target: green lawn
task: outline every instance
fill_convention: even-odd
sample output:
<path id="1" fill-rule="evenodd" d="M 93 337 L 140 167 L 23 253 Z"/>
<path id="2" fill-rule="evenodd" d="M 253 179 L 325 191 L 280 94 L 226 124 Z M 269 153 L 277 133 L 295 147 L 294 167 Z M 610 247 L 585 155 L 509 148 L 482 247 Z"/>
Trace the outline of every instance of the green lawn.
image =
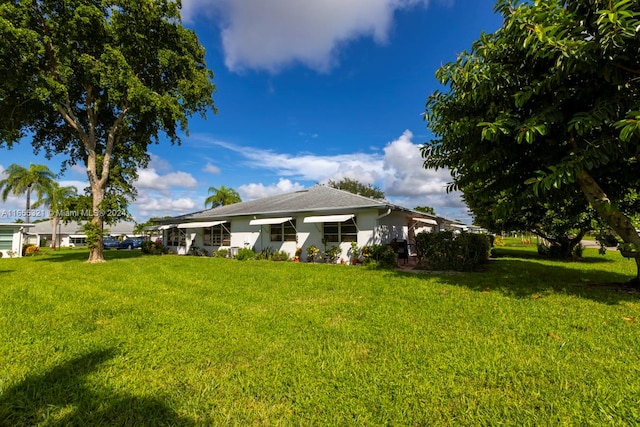
<path id="1" fill-rule="evenodd" d="M 567 263 L 538 260 L 532 247 L 504 247 L 482 272 L 470 274 L 417 274 L 368 270 L 361 267 L 169 256 L 141 256 L 138 251 L 107 252 L 108 263 L 96 265 L 85 264 L 86 251 L 62 251 L 29 258 L 0 260 L 0 425 L 377 425 L 632 425 L 640 423 L 640 295 L 621 286 L 603 285 L 631 279 L 636 265 L 613 252 L 602 258 L 595 249 L 587 249 L 585 262 Z"/>

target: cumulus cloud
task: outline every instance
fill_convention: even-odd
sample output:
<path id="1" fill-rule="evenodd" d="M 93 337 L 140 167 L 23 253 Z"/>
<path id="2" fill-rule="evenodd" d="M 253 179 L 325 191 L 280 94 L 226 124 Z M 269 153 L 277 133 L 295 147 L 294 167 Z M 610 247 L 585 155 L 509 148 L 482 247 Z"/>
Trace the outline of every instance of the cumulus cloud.
<path id="1" fill-rule="evenodd" d="M 242 164 L 253 169 L 266 169 L 287 179 L 282 178 L 278 184 L 266 185 L 259 183 L 254 183 L 238 187 L 243 200 L 252 199 L 304 188 L 299 184 L 294 184 L 290 179 L 326 183 L 329 179 L 338 180 L 345 178 L 355 179 L 364 184 L 371 184 L 380 187 L 391 202 L 411 208 L 422 205 L 433 206 L 438 214 L 465 220 L 469 219 L 466 207 L 459 192 L 446 194 L 446 185 L 452 179 L 448 170 L 442 169 L 437 171 L 424 169 L 419 144 L 413 143 L 413 133 L 406 129 L 397 139 L 387 142 L 382 153 L 356 153 L 333 156 L 326 156 L 307 153 L 299 154 L 290 154 L 239 146 L 226 142 L 198 137 L 201 141 L 229 149 L 245 159 Z"/>
<path id="2" fill-rule="evenodd" d="M 299 63 L 319 71 L 327 71 L 338 62 L 339 46 L 361 37 L 371 37 L 378 43 L 386 43 L 392 26 L 394 13 L 398 10 L 428 4 L 428 0 L 335 0 L 311 1 L 289 0 L 183 0 L 182 16 L 186 23 L 202 16 L 220 19 L 221 35 L 225 57 L 225 64 L 230 70 L 259 69 L 275 72 L 292 63 Z"/>
<path id="3" fill-rule="evenodd" d="M 131 210 L 138 220 L 143 221 L 150 217 L 163 216 L 174 216 L 194 211 L 199 205 L 189 196 L 198 185 L 194 176 L 189 173 L 181 171 L 172 171 L 171 163 L 156 155 L 152 154 L 148 168 L 137 170 L 138 178 L 134 184 L 139 193 L 131 206 Z"/>
<path id="4" fill-rule="evenodd" d="M 407 129 L 398 139 L 387 144 L 384 149 L 385 179 L 384 189 L 391 196 L 411 196 L 441 194 L 445 192 L 447 183 L 451 181 L 451 177 L 449 171 L 445 169 L 434 170 L 424 168 L 419 145 L 412 143 L 413 134 Z"/>
<path id="5" fill-rule="evenodd" d="M 173 187 L 194 188 L 197 186 L 197 182 L 191 174 L 184 172 L 171 172 L 164 175 L 158 174 L 154 168 L 150 168 L 146 169 L 142 169 L 138 171 L 138 178 L 134 186 L 139 190 L 143 189 L 160 190 L 168 190 Z"/>
<path id="6" fill-rule="evenodd" d="M 245 201 L 280 194 L 301 190 L 305 188 L 302 184 L 292 182 L 288 179 L 280 178 L 278 183 L 265 186 L 263 183 L 253 183 L 245 185 L 241 185 L 239 188 L 239 193 L 241 194 L 241 198 Z"/>
<path id="7" fill-rule="evenodd" d="M 214 165 L 210 162 L 208 162 L 203 169 L 204 172 L 215 174 L 220 174 L 221 172 L 220 168 Z"/>

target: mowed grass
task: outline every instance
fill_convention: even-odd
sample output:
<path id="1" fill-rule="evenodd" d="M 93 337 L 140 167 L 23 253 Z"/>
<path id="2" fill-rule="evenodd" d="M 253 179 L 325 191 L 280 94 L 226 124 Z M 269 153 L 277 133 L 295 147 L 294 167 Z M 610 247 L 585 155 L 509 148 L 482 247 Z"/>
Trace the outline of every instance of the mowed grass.
<path id="1" fill-rule="evenodd" d="M 86 251 L 62 251 L 31 258 L 0 260 L 0 425 L 519 425 L 632 425 L 640 423 L 640 294 L 609 283 L 630 280 L 636 265 L 613 252 L 602 258 L 594 249 L 585 250 L 585 261 L 569 263 L 538 260 L 532 247 L 498 248 L 497 257 L 481 272 L 465 274 L 419 274 L 368 270 L 361 267 L 168 256 L 143 256 L 137 251 L 107 252 L 108 263 L 96 265 L 85 264 Z"/>

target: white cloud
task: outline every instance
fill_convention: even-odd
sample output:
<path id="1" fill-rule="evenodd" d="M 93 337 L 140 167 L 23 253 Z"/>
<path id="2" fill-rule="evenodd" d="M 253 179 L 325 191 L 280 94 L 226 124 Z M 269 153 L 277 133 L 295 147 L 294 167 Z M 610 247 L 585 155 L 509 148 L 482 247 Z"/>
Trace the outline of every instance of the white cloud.
<path id="1" fill-rule="evenodd" d="M 138 178 L 135 184 L 136 189 L 168 190 L 174 187 L 194 188 L 197 186 L 197 182 L 191 174 L 182 171 L 168 173 L 165 175 L 159 175 L 154 168 L 150 168 L 146 169 L 142 169 L 138 171 Z"/>
<path id="2" fill-rule="evenodd" d="M 214 165 L 210 162 L 209 161 L 203 169 L 204 172 L 215 174 L 220 174 L 221 172 L 220 168 Z"/>
<path id="3" fill-rule="evenodd" d="M 154 154 L 150 154 L 150 161 L 147 168 L 152 168 L 161 173 L 165 173 L 172 170 L 172 166 L 170 162 L 161 158 L 160 156 Z"/>
<path id="4" fill-rule="evenodd" d="M 276 72 L 286 66 L 296 62 L 319 71 L 327 71 L 338 62 L 339 47 L 350 41 L 363 37 L 371 37 L 378 43 L 386 43 L 392 26 L 394 13 L 398 10 L 428 4 L 428 0 L 327 0 L 317 1 L 283 0 L 183 0 L 182 16 L 187 23 L 199 17 L 204 16 L 222 19 L 221 32 L 226 65 L 230 70 L 261 69 Z"/>
<path id="5" fill-rule="evenodd" d="M 199 139 L 207 143 L 223 147 L 239 154 L 245 158 L 244 165 L 257 169 L 266 169 L 274 171 L 278 175 L 318 182 L 325 182 L 331 179 L 340 179 L 346 177 L 356 179 L 367 184 L 372 183 L 384 176 L 384 167 L 383 160 L 378 154 L 357 153 L 328 156 L 322 156 L 308 153 L 298 154 L 278 153 L 268 150 L 238 146 L 233 144 L 200 136 Z"/>
<path id="6" fill-rule="evenodd" d="M 459 192 L 446 193 L 446 184 L 452 180 L 448 169 L 432 170 L 424 169 L 419 145 L 412 142 L 413 134 L 407 129 L 395 140 L 388 142 L 384 148 L 382 153 L 356 153 L 333 156 L 323 156 L 306 153 L 297 154 L 276 153 L 272 151 L 240 146 L 199 136 L 197 138 L 205 142 L 229 149 L 244 157 L 244 165 L 253 169 L 267 169 L 281 176 L 307 181 L 326 183 L 329 179 L 338 180 L 345 178 L 355 179 L 362 183 L 376 185 L 384 191 L 386 196 L 391 202 L 411 208 L 422 205 L 433 206 L 439 215 L 468 220 L 467 209 Z M 288 179 L 281 178 L 279 184 L 265 185 L 258 182 L 238 187 L 243 200 L 252 199 L 304 188 L 301 184 L 294 184 Z"/>
<path id="7" fill-rule="evenodd" d="M 301 190 L 305 188 L 302 184 L 292 182 L 287 179 L 280 178 L 277 184 L 273 184 L 266 186 L 260 183 L 253 183 L 245 185 L 241 185 L 238 190 L 241 195 L 242 200 L 246 201 L 274 195 L 297 191 Z"/>
<path id="8" fill-rule="evenodd" d="M 86 168 L 84 165 L 78 164 L 73 164 L 69 169 L 73 172 L 77 174 L 86 176 L 87 174 Z"/>
<path id="9" fill-rule="evenodd" d="M 151 194 L 144 194 L 139 196 L 132 206 L 138 213 L 138 220 L 143 221 L 151 217 L 175 216 L 197 210 L 198 206 L 194 200 L 188 197 L 172 198 L 174 197 L 155 196 Z"/>
<path id="10" fill-rule="evenodd" d="M 424 168 L 419 145 L 415 144 L 411 141 L 413 134 L 407 129 L 398 139 L 387 144 L 384 150 L 384 161 L 386 173 L 384 187 L 389 196 L 411 196 L 441 194 L 445 192 L 447 183 L 452 179 L 447 169 L 432 170 Z"/>
<path id="11" fill-rule="evenodd" d="M 62 180 L 58 182 L 61 187 L 66 187 L 70 186 L 76 188 L 78 194 L 84 194 L 84 188 L 89 187 L 89 183 L 88 181 L 76 180 Z"/>

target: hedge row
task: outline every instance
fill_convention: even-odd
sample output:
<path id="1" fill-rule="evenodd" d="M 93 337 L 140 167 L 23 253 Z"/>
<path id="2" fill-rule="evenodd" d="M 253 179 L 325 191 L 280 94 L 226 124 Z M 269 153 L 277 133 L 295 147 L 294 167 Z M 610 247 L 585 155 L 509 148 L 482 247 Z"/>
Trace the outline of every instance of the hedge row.
<path id="1" fill-rule="evenodd" d="M 442 270 L 471 271 L 479 265 L 488 261 L 490 254 L 491 245 L 489 236 L 482 234 L 462 233 L 456 234 L 450 231 L 444 231 L 435 233 L 419 233 L 415 238 L 419 267 L 432 270 Z"/>

